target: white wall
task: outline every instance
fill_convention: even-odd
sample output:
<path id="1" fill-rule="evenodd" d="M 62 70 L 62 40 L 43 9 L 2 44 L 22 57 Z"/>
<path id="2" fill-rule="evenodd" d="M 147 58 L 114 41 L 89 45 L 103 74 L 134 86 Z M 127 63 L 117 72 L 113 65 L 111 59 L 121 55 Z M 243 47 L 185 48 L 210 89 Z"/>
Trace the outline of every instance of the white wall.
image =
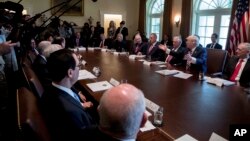
<path id="1" fill-rule="evenodd" d="M 139 0 L 99 0 L 95 3 L 90 0 L 84 0 L 84 16 L 62 16 L 61 18 L 62 20 L 66 20 L 70 22 L 74 22 L 80 26 L 82 26 L 84 22 L 87 22 L 87 20 L 91 15 L 94 19 L 93 23 L 95 26 L 96 21 L 100 21 L 101 19 L 100 15 L 100 11 L 109 11 L 109 13 L 125 13 L 126 17 L 126 26 L 128 27 L 129 31 L 129 39 L 131 39 L 133 35 L 136 31 L 138 27 L 139 7 Z M 51 7 L 51 0 L 24 0 L 19 4 L 23 4 L 24 8 L 28 10 L 29 14 L 33 16 L 36 14 L 48 9 Z M 47 17 L 51 16 L 50 11 L 45 13 Z M 14 2 L 18 2 L 20 0 L 11 0 Z M 100 22 L 103 23 L 103 21 Z"/>

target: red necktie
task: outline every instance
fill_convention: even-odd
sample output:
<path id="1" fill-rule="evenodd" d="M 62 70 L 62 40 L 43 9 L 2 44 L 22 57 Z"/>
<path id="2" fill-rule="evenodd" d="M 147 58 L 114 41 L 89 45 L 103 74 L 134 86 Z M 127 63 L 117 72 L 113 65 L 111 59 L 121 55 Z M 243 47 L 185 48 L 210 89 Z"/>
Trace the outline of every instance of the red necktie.
<path id="1" fill-rule="evenodd" d="M 232 75 L 230 78 L 231 81 L 235 81 L 235 79 L 237 76 L 241 67 L 243 61 L 241 58 L 240 61 L 237 66 L 236 66 Z"/>

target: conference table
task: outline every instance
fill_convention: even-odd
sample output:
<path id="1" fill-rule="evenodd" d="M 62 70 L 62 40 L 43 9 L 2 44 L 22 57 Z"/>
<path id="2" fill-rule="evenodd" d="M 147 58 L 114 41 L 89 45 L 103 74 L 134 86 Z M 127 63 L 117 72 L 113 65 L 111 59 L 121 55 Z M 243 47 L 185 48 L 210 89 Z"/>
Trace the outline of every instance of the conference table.
<path id="1" fill-rule="evenodd" d="M 101 71 L 101 75 L 95 79 L 91 79 L 79 80 L 80 85 L 83 86 L 86 91 L 98 101 L 99 101 L 104 91 L 92 92 L 86 84 L 101 81 L 108 81 L 113 78 L 119 81 L 123 79 L 126 79 L 128 83 L 133 85 L 140 89 L 144 92 L 145 97 L 160 106 L 164 107 L 163 125 L 153 130 L 139 133 L 137 141 L 138 140 L 146 141 L 173 140 L 187 134 L 198 140 L 203 141 L 209 140 L 210 136 L 215 133 L 224 138 L 229 140 L 229 126 L 235 124 L 250 124 L 250 95 L 246 94 L 241 87 L 235 85 L 233 86 L 228 86 L 220 87 L 210 84 L 205 81 L 199 81 L 197 74 L 193 74 L 193 76 L 187 79 L 183 79 L 170 76 L 165 76 L 157 73 L 154 71 L 165 69 L 160 67 L 157 65 L 146 65 L 140 61 L 131 59 L 126 55 L 114 55 L 114 53 L 97 50 L 80 51 L 83 58 L 87 63 L 83 69 L 85 69 L 92 72 L 93 67 L 98 66 Z M 148 119 L 153 122 L 151 117 Z M 182 69 L 180 68 L 172 68 L 175 69 Z"/>

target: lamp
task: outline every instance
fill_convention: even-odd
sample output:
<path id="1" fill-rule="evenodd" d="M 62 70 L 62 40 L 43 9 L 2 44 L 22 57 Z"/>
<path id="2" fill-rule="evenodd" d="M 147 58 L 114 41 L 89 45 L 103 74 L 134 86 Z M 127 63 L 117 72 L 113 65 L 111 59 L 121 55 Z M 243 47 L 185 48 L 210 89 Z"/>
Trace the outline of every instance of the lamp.
<path id="1" fill-rule="evenodd" d="M 174 19 L 174 21 L 176 25 L 176 27 L 178 27 L 180 22 L 180 16 L 178 15 L 176 15 Z"/>

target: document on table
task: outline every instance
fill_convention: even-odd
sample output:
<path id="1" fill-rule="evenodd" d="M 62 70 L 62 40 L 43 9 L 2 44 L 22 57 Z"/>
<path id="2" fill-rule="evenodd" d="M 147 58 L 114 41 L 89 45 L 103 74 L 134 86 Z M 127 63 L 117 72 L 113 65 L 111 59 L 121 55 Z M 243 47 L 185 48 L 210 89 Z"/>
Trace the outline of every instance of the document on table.
<path id="1" fill-rule="evenodd" d="M 186 79 L 187 79 L 192 76 L 192 74 L 188 74 L 183 72 L 179 72 L 178 74 L 172 76 L 179 78 Z"/>
<path id="2" fill-rule="evenodd" d="M 210 141 L 229 141 L 224 138 L 213 132 L 209 140 Z"/>
<path id="3" fill-rule="evenodd" d="M 143 132 L 151 130 L 157 128 L 148 120 L 144 126 L 145 127 L 140 128 L 140 131 Z"/>
<path id="4" fill-rule="evenodd" d="M 152 62 L 152 64 L 159 65 L 167 64 L 165 63 L 167 62 L 159 61 L 154 61 L 156 62 Z"/>
<path id="5" fill-rule="evenodd" d="M 79 49 L 79 51 L 85 51 L 87 49 L 84 47 L 79 47 L 77 48 L 77 47 L 70 50 L 73 50 L 74 52 L 78 51 L 76 50 Z"/>
<path id="6" fill-rule="evenodd" d="M 109 89 L 113 87 L 108 81 L 102 81 L 100 82 L 90 83 L 86 85 L 94 92 L 101 91 Z"/>
<path id="7" fill-rule="evenodd" d="M 178 73 L 181 72 L 177 70 L 173 70 L 163 69 L 165 70 L 161 70 L 155 71 L 158 73 L 164 75 L 173 75 Z"/>
<path id="8" fill-rule="evenodd" d="M 199 141 L 189 135 L 187 134 L 184 135 L 174 141 Z"/>
<path id="9" fill-rule="evenodd" d="M 147 108 L 154 112 L 158 110 L 160 106 L 149 100 L 150 99 L 145 98 L 145 103 Z"/>
<path id="10" fill-rule="evenodd" d="M 229 81 L 224 79 L 218 78 L 204 77 L 206 78 L 206 82 L 208 83 L 215 84 L 215 85 L 220 87 L 224 85 L 224 86 L 228 86 L 236 84 L 234 83 L 236 82 Z"/>
<path id="11" fill-rule="evenodd" d="M 78 80 L 87 79 L 93 79 L 97 77 L 95 76 L 90 72 L 86 70 L 80 70 L 79 73 Z"/>

